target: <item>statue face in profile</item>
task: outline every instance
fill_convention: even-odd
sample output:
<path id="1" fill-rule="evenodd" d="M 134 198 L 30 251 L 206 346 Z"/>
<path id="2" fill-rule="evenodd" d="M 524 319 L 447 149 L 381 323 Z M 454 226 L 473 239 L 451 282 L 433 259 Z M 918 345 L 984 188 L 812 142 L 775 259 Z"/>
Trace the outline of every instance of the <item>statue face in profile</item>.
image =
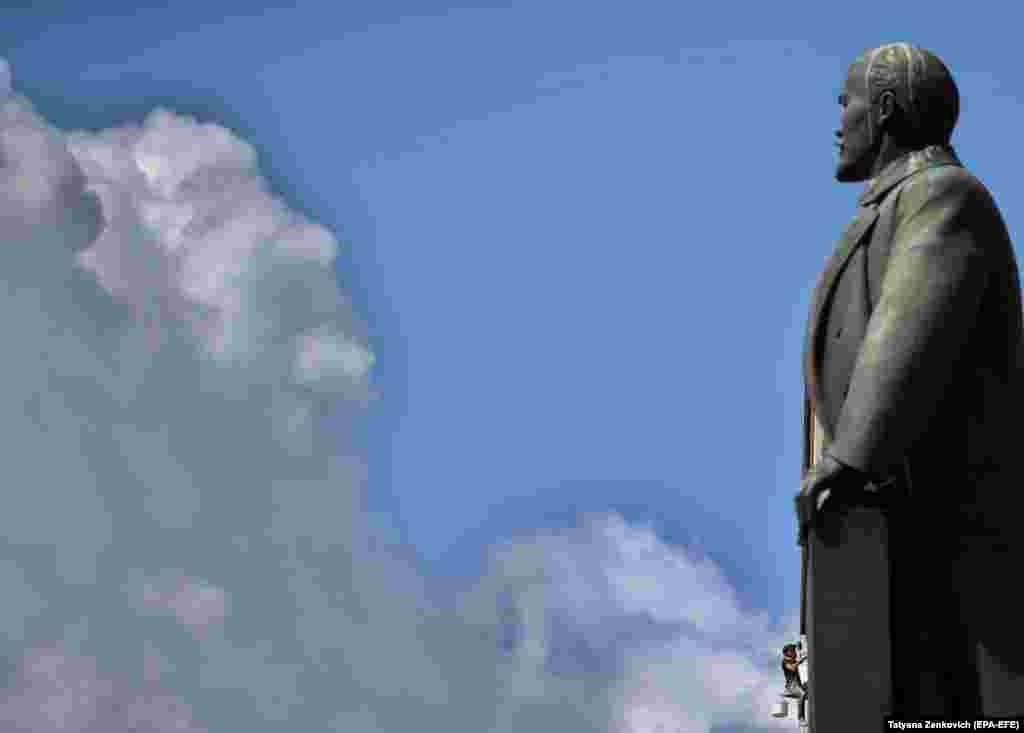
<path id="1" fill-rule="evenodd" d="M 864 181 L 870 178 L 876 152 L 869 125 L 870 103 L 864 65 L 858 60 L 850 68 L 843 88 L 839 96 L 840 112 L 840 128 L 836 131 L 837 143 L 839 147 L 836 174 L 836 180 L 843 183 Z"/>
<path id="2" fill-rule="evenodd" d="M 840 124 L 836 134 L 840 148 L 835 177 L 840 182 L 857 182 L 869 180 L 888 164 L 908 153 L 931 146 L 948 146 L 959 115 L 959 93 L 946 65 L 932 52 L 902 42 L 878 47 L 861 55 L 851 65 L 839 97 Z"/>

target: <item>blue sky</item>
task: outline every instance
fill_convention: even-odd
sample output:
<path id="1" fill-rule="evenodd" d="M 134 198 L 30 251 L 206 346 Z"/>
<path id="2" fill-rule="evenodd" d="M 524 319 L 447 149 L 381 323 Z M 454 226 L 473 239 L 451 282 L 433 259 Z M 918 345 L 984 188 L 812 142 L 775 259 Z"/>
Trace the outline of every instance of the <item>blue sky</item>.
<path id="1" fill-rule="evenodd" d="M 394 527 L 401 539 L 395 562 L 433 594 L 479 594 L 494 573 L 495 546 L 571 559 L 566 577 L 587 577 L 594 557 L 579 549 L 645 536 L 663 555 L 717 569 L 713 586 L 731 598 L 736 613 L 764 625 L 757 644 L 792 631 L 799 581 L 791 501 L 799 479 L 802 333 L 810 289 L 860 190 L 833 182 L 836 96 L 848 62 L 867 46 L 905 39 L 935 50 L 955 72 L 964 102 L 954 144 L 965 163 L 989 185 L 1017 239 L 1015 136 L 1022 126 L 1015 32 L 1005 9 L 948 16 L 923 3 L 860 7 L 837 20 L 834 7 L 722 2 L 693 8 L 677 3 L 526 3 L 457 7 L 439 3 L 299 4 L 293 9 L 255 3 L 178 3 L 172 9 L 47 5 L 45 10 L 11 12 L 0 29 L 15 88 L 55 130 L 90 132 L 69 148 L 80 162 L 107 130 L 140 124 L 158 107 L 224 128 L 251 147 L 259 176 L 287 207 L 323 227 L 339 244 L 332 272 L 346 310 L 344 332 L 373 354 L 370 397 L 318 398 L 317 449 L 359 464 L 355 515 Z M 612 654 L 619 678 L 627 667 L 678 670 L 679 620 L 658 606 L 667 597 L 713 591 L 680 580 L 659 560 L 660 595 L 599 595 L 618 610 L 571 617 L 592 648 L 618 622 L 639 638 L 638 614 L 661 646 Z M 693 702 L 684 712 L 665 712 L 681 730 L 736 730 L 753 724 L 742 705 L 689 689 Z M 226 489 L 178 522 L 183 527 L 238 522 L 249 506 Z M 152 481 L 189 463 L 150 458 Z M 155 154 L 188 158 L 190 131 L 182 141 Z M 210 559 L 207 581 L 236 571 Z M 229 713 L 194 703 L 211 720 L 231 721 Z M 635 719 L 620 730 L 641 733 L 655 724 Z M 103 500 L 117 527 L 117 492 Z M 152 293 L 155 285 L 134 281 L 124 291 Z M 489 725 L 499 731 L 503 707 L 497 704 Z M 205 465 L 200 444 L 182 450 Z M 110 547 L 132 548 L 130 533 Z M 243 440 L 234 461 L 250 460 Z M 146 572 L 169 564 L 153 556 Z M 174 594 L 153 590 L 156 605 Z"/>

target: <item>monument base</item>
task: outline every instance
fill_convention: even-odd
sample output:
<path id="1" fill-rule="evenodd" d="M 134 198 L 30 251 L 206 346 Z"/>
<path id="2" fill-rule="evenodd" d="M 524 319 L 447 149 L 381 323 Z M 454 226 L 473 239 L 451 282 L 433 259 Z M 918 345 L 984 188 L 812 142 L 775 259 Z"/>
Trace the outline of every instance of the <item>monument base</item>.
<path id="1" fill-rule="evenodd" d="M 834 506 L 822 512 L 818 526 L 809 532 L 807 549 L 806 628 L 808 641 L 809 733 L 869 733 L 883 730 L 884 718 L 893 715 L 891 627 L 890 608 L 891 586 L 888 519 L 880 508 L 868 506 Z"/>

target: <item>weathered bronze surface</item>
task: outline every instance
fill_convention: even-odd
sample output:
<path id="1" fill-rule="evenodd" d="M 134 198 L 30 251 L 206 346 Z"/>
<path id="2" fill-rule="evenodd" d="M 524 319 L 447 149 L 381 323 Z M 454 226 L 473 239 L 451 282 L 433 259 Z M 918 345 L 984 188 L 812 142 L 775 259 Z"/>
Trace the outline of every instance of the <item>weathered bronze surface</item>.
<path id="1" fill-rule="evenodd" d="M 805 475 L 797 501 L 806 577 L 801 621 L 808 638 L 810 726 L 812 733 L 881 731 L 883 717 L 1024 715 L 1024 643 L 1012 600 L 1024 554 L 1020 528 L 1024 498 L 1024 445 L 1014 422 L 1024 406 L 1024 340 L 1019 272 L 1005 223 L 990 193 L 960 162 L 949 141 L 959 113 L 959 93 L 947 68 L 934 54 L 908 44 L 888 44 L 865 53 L 851 65 L 840 99 L 838 182 L 868 181 L 852 221 L 843 232 L 813 294 L 805 344 Z"/>

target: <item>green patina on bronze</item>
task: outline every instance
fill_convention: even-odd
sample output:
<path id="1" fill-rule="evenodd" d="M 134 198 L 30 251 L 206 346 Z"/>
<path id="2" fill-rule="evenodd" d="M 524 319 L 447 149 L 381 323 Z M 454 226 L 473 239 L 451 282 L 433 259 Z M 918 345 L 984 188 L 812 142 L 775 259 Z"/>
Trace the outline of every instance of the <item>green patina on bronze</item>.
<path id="1" fill-rule="evenodd" d="M 806 392 L 805 445 L 812 446 L 811 433 L 819 424 L 828 447 L 813 467 L 809 454 L 797 506 L 804 529 L 805 584 L 801 625 L 809 639 L 811 733 L 836 733 L 881 729 L 883 717 L 1024 715 L 1024 636 L 1011 606 L 986 602 L 985 578 L 1008 578 L 1024 561 L 1024 537 L 1017 526 L 1024 511 L 1024 452 L 1016 444 L 1018 415 L 1024 411 L 1024 333 L 1017 261 L 1003 218 L 987 188 L 964 167 L 949 142 L 959 115 L 959 91 L 945 64 L 931 52 L 906 43 L 892 43 L 865 52 L 849 67 L 839 135 L 844 143 L 836 178 L 865 183 L 854 217 L 841 236 L 812 296 L 804 357 Z"/>

